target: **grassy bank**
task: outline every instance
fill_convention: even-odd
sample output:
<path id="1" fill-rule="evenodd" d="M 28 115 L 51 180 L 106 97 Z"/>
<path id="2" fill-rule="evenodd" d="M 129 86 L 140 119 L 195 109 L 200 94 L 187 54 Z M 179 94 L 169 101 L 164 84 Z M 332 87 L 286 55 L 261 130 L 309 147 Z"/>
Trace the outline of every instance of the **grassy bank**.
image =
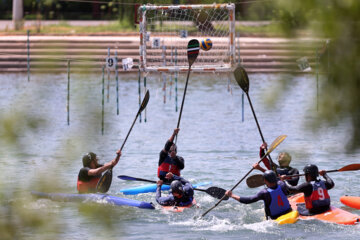
<path id="1" fill-rule="evenodd" d="M 109 24 L 102 24 L 94 26 L 76 26 L 72 25 L 65 21 L 61 21 L 59 24 L 55 24 L 47 25 L 43 24 L 39 21 L 30 26 L 27 26 L 20 30 L 14 30 L 6 29 L 0 32 L 2 34 L 20 34 L 18 35 L 26 34 L 28 29 L 33 34 L 42 34 L 40 35 L 46 34 L 53 35 L 62 34 L 66 35 L 81 34 L 100 34 L 98 35 L 129 33 L 134 32 L 138 32 L 138 28 L 136 28 L 132 25 L 127 22 L 109 22 Z"/>
<path id="2" fill-rule="evenodd" d="M 0 34 L 5 35 L 11 34 L 20 35 L 25 35 L 28 29 L 33 35 L 38 34 L 45 35 L 43 34 L 56 35 L 60 34 L 63 35 L 72 35 L 77 34 L 81 35 L 85 34 L 98 35 L 117 35 L 127 33 L 135 33 L 139 32 L 139 26 L 129 22 L 125 21 L 121 22 L 117 21 L 114 22 L 110 20 L 108 24 L 102 24 L 94 26 L 79 26 L 73 25 L 66 21 L 62 21 L 57 24 L 47 25 L 40 22 L 34 22 L 32 25 L 24 27 L 22 30 L 15 31 L 7 28 L 1 31 L 0 30 Z M 239 22 L 236 25 L 236 32 L 238 32 L 243 36 L 273 37 L 286 37 L 287 35 L 283 32 L 280 24 L 276 22 L 271 22 L 264 24 L 256 24 L 249 25 L 245 23 Z"/>

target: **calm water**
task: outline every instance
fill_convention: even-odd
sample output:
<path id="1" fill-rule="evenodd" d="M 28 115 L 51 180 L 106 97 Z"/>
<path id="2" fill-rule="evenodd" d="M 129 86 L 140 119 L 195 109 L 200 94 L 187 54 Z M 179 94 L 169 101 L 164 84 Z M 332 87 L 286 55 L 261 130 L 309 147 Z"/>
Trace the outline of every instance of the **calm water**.
<path id="1" fill-rule="evenodd" d="M 269 221 L 264 221 L 263 203 L 244 205 L 232 200 L 224 201 L 201 221 L 196 218 L 218 201 L 202 192 L 195 192 L 198 206 L 179 214 L 163 212 L 158 207 L 155 211 L 126 207 L 53 202 L 48 200 L 36 200 L 28 193 L 32 190 L 75 193 L 77 175 L 80 168 L 82 155 L 90 150 L 96 152 L 102 161 L 109 161 L 114 157 L 116 149 L 120 147 L 138 110 L 139 103 L 137 75 L 120 76 L 119 115 L 116 115 L 116 102 L 115 81 L 111 79 L 109 103 L 105 99 L 105 133 L 101 135 L 101 75 L 71 75 L 70 126 L 67 125 L 66 99 L 67 75 L 32 75 L 30 83 L 24 74 L 0 75 L 0 110 L 2 119 L 13 116 L 15 120 L 7 120 L 16 134 L 15 138 L 2 136 L 0 150 L 1 190 L 8 201 L 18 204 L 17 212 L 0 211 L 2 222 L 10 217 L 35 214 L 45 222 L 45 228 L 30 227 L 18 228 L 19 238 L 30 239 L 243 239 L 320 239 L 337 238 L 358 239 L 359 226 L 343 226 L 328 224 L 317 221 L 300 221 L 295 225 L 279 226 Z M 233 79 L 228 92 L 227 78 L 215 75 L 191 75 L 178 137 L 178 154 L 184 157 L 186 166 L 182 173 L 184 177 L 194 182 L 212 181 L 212 185 L 229 189 L 250 170 L 252 164 L 258 161 L 258 151 L 261 139 L 245 95 L 245 119 L 242 123 L 241 90 Z M 321 169 L 338 169 L 347 164 L 359 162 L 360 152 L 347 154 L 344 147 L 350 131 L 346 122 L 337 127 L 308 128 L 316 114 L 316 81 L 314 76 L 266 75 L 250 75 L 250 96 L 266 141 L 270 144 L 278 135 L 287 134 L 287 138 L 272 154 L 274 160 L 279 151 L 289 151 L 293 158 L 292 165 L 300 170 L 308 163 L 317 163 Z M 119 189 L 146 184 L 139 182 L 128 182 L 117 179 L 117 175 L 127 175 L 155 180 L 159 152 L 177 124 L 178 114 L 175 110 L 174 85 L 170 96 L 170 87 L 168 82 L 165 105 L 163 99 L 162 83 L 157 76 L 148 76 L 147 86 L 151 91 L 144 123 L 144 112 L 135 125 L 124 148 L 120 162 L 114 169 L 114 178 L 109 194 L 120 196 Z M 336 185 L 330 193 L 334 205 L 358 214 L 360 211 L 344 207 L 338 199 L 343 195 L 360 195 L 360 187 L 358 183 L 360 172 L 331 173 Z M 248 189 L 244 181 L 234 192 L 239 195 L 255 194 L 259 189 Z M 125 197 L 155 203 L 154 193 Z M 179 89 L 178 106 L 180 107 L 186 75 L 179 77 Z M 265 104 L 273 100 L 274 94 L 279 98 L 271 105 Z M 283 80 L 289 83 L 285 88 L 282 84 Z"/>

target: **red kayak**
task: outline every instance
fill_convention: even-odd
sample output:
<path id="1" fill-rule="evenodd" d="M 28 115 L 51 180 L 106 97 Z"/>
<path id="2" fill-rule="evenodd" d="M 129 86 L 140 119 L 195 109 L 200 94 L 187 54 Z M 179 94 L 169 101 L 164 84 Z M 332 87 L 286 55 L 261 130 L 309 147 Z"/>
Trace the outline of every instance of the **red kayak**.
<path id="1" fill-rule="evenodd" d="M 196 201 L 197 200 L 193 199 L 192 203 L 188 205 L 184 206 L 162 206 L 163 209 L 167 211 L 176 212 L 183 212 L 186 208 L 190 208 L 195 205 L 196 205 Z"/>
<path id="2" fill-rule="evenodd" d="M 339 224 L 348 225 L 352 225 L 356 224 L 360 222 L 360 216 L 351 213 L 336 207 L 332 206 L 331 206 L 329 210 L 323 213 L 310 216 L 305 216 L 299 215 L 299 218 L 305 220 L 317 219 L 322 221 Z M 297 210 L 297 204 L 300 203 L 304 203 L 304 197 L 303 193 L 299 193 L 288 198 L 293 209 L 293 210 Z"/>
<path id="3" fill-rule="evenodd" d="M 342 196 L 340 199 L 340 200 L 343 204 L 353 208 L 360 209 L 360 197 L 352 196 Z"/>

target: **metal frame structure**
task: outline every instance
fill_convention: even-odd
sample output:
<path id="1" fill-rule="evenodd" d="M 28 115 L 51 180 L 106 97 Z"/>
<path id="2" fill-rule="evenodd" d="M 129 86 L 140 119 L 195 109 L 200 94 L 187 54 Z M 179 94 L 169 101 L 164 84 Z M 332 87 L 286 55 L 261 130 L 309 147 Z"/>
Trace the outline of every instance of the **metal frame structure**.
<path id="1" fill-rule="evenodd" d="M 175 65 L 159 64 L 159 66 L 152 66 L 148 65 L 148 59 L 146 39 L 147 33 L 147 13 L 151 10 L 159 11 L 176 10 L 190 10 L 195 9 L 199 10 L 214 9 L 226 9 L 228 12 L 228 22 L 229 30 L 227 47 L 228 61 L 226 64 L 218 65 L 205 65 L 207 64 L 199 65 L 195 64 L 190 71 L 197 72 L 231 72 L 235 64 L 235 6 L 232 2 L 231 4 L 218 4 L 196 5 L 175 5 L 169 6 L 143 5 L 138 8 L 140 20 L 140 45 L 139 49 L 140 53 L 139 66 L 142 72 L 184 72 L 188 71 L 188 65 Z M 193 37 L 187 37 L 180 40 L 184 41 L 184 45 L 186 46 L 188 41 Z M 166 36 L 161 40 L 165 43 L 168 40 Z M 216 41 L 216 35 L 213 39 Z"/>

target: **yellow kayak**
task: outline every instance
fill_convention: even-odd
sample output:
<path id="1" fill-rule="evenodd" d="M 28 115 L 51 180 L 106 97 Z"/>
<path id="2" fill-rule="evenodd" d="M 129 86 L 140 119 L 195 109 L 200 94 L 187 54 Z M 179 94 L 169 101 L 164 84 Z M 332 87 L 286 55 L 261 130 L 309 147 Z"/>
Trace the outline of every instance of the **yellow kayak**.
<path id="1" fill-rule="evenodd" d="M 287 224 L 291 224 L 295 223 L 298 219 L 299 213 L 298 211 L 292 211 L 288 213 L 281 216 L 274 220 L 275 221 L 280 225 Z"/>

